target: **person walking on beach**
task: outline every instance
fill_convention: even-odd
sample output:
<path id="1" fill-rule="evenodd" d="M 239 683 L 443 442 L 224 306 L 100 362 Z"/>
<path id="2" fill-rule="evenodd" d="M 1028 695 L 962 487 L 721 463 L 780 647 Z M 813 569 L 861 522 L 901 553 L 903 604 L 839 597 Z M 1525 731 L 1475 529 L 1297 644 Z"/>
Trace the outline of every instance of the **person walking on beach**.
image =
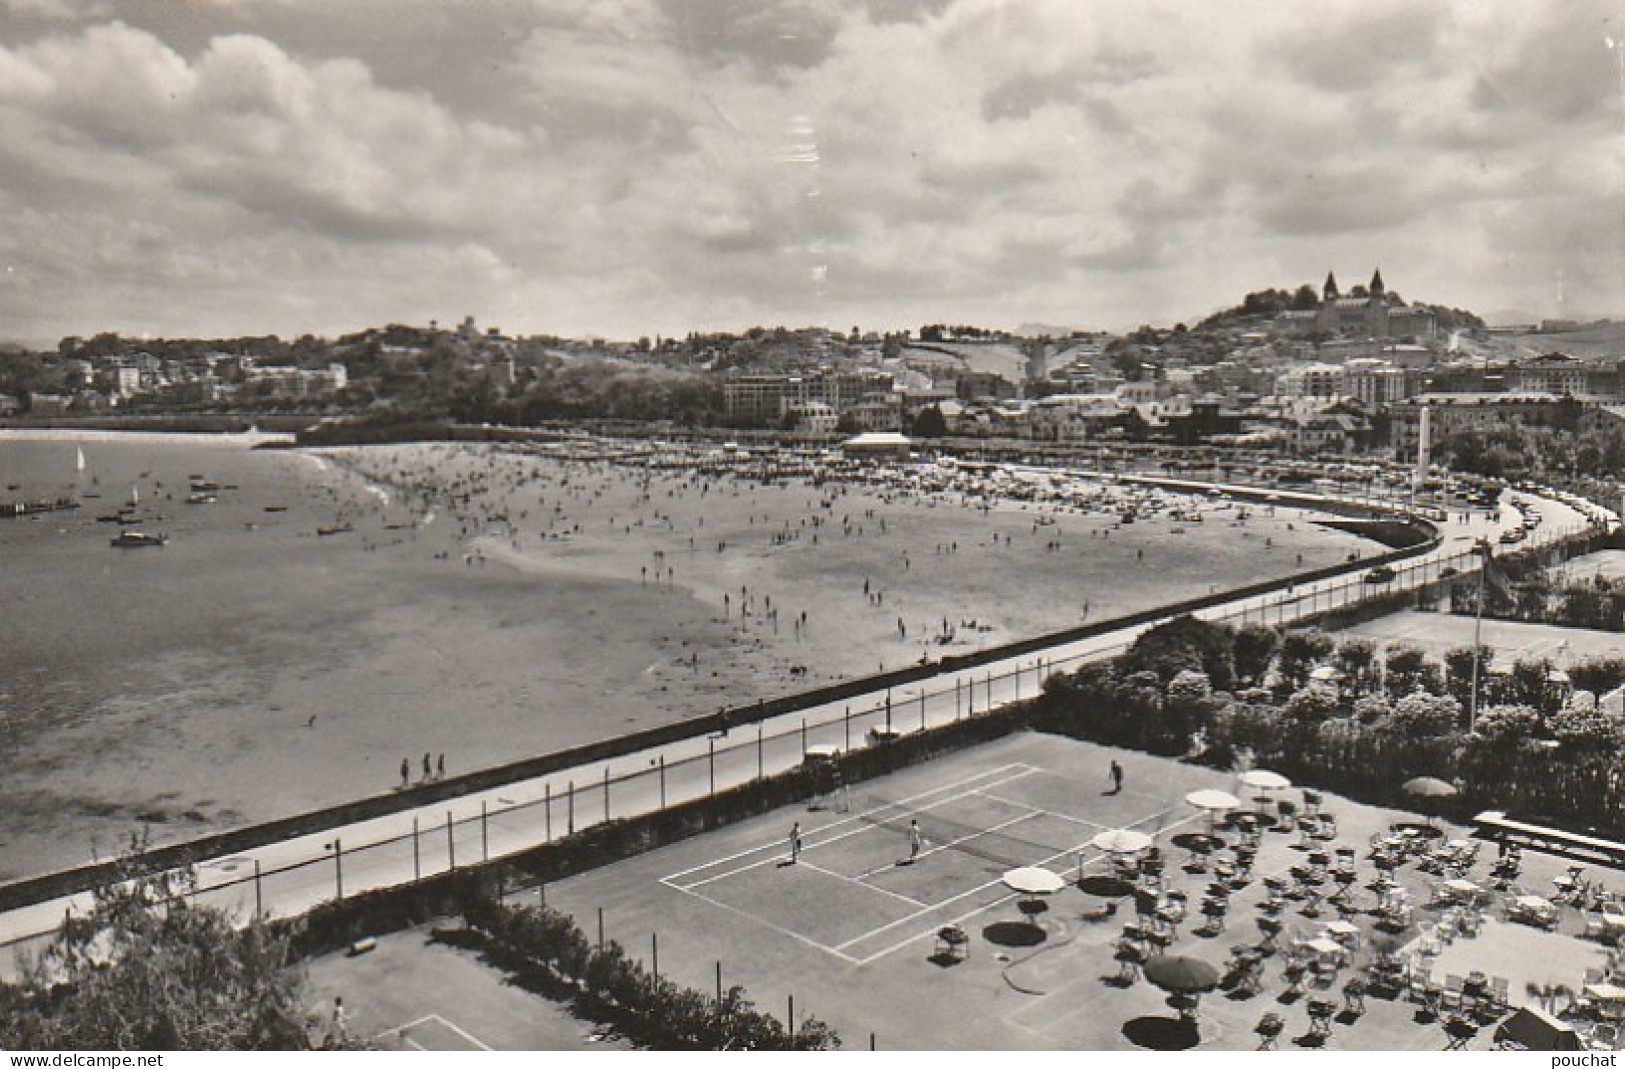
<path id="1" fill-rule="evenodd" d="M 790 863 L 793 864 L 798 861 L 802 843 L 799 822 L 794 822 L 789 836 L 790 858 Z"/>
<path id="2" fill-rule="evenodd" d="M 423 780 L 426 782 L 430 780 L 432 773 L 432 767 L 431 756 L 427 751 L 423 756 L 422 766 L 423 770 Z"/>
<path id="3" fill-rule="evenodd" d="M 915 861 L 921 853 L 923 846 L 923 837 L 916 818 L 910 823 L 910 862 Z"/>
<path id="4" fill-rule="evenodd" d="M 436 775 L 436 779 L 444 779 L 445 775 L 445 753 L 440 753 L 437 758 Z"/>
<path id="5" fill-rule="evenodd" d="M 410 764 L 408 759 L 403 757 L 401 763 L 400 774 L 401 772 L 401 786 L 403 789 L 409 786 L 410 780 Z"/>
<path id="6" fill-rule="evenodd" d="M 1120 764 L 1114 758 L 1110 763 L 1110 775 L 1113 785 L 1111 793 L 1116 794 L 1121 793 L 1123 785 L 1124 772 Z"/>

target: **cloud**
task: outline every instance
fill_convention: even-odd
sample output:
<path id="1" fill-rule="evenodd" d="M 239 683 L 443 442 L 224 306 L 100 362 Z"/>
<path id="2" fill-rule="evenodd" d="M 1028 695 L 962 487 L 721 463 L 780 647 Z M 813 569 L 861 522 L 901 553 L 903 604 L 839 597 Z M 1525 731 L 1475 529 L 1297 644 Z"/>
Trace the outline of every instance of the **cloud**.
<path id="1" fill-rule="evenodd" d="M 661 8 L 672 27 L 673 37 L 689 55 L 711 62 L 743 62 L 762 72 L 772 73 L 780 68 L 803 69 L 815 67 L 825 59 L 845 17 L 842 9 L 823 0 L 663 0 Z"/>
<path id="2" fill-rule="evenodd" d="M 106 0 L 0 0 L 0 12 L 12 17 L 41 19 L 55 21 L 65 21 L 108 16 L 112 11 L 112 5 Z"/>
<path id="3" fill-rule="evenodd" d="M 1317 279 L 1329 264 L 1361 274 L 1375 261 L 1403 293 L 1469 305 L 1542 307 L 1562 278 L 1565 302 L 1625 306 L 1625 177 L 1618 154 L 1621 54 L 1607 5 L 1324 3 L 1056 0 L 492 0 L 454 8 L 429 0 L 277 0 L 187 6 L 131 0 L 111 19 L 88 4 L 6 0 L 0 60 L 0 206 L 16 224 L 0 232 L 0 315 L 42 334 L 128 329 L 323 331 L 387 319 L 490 317 L 513 329 L 631 334 L 810 320 L 888 326 L 939 320 L 1094 322 L 1108 327 L 1187 318 L 1257 287 Z"/>
<path id="4" fill-rule="evenodd" d="M 1444 8 L 1434 5 L 1407 4 L 1387 7 L 1377 6 L 1340 14 L 1334 13 L 1282 34 L 1271 35 L 1258 46 L 1260 60 L 1278 63 L 1296 80 L 1319 89 L 1335 92 L 1355 92 L 1372 89 L 1386 80 L 1404 77 L 1408 68 L 1427 68 L 1441 62 L 1449 62 L 1449 53 L 1440 50 Z"/>
<path id="5" fill-rule="evenodd" d="M 1615 135 L 1625 114 L 1625 24 L 1625 12 L 1617 3 L 1585 2 L 1564 6 L 1563 17 L 1537 22 L 1512 40 L 1511 54 L 1490 65 L 1474 83 L 1472 104 L 1491 116 L 1524 113 L 1543 123 L 1571 123 L 1600 120 L 1610 124 Z"/>

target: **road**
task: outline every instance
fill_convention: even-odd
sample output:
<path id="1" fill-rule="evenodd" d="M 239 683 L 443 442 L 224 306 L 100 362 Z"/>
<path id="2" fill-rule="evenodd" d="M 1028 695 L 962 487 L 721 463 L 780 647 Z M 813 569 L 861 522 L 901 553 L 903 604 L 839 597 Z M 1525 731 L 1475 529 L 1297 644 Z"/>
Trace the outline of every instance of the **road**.
<path id="1" fill-rule="evenodd" d="M 269 916 L 294 916 L 334 897 L 408 882 L 462 865 L 523 851 L 605 819 L 637 816 L 796 767 L 812 748 L 885 744 L 877 735 L 919 731 L 1036 695 L 1046 676 L 1121 653 L 1150 622 L 969 670 L 946 671 L 923 684 L 813 708 L 735 729 L 726 737 L 702 735 L 457 798 L 452 802 L 403 811 L 201 863 L 195 869 L 199 900 L 247 919 L 257 910 Z M 1285 624 L 1375 595 L 1414 589 L 1451 568 L 1467 573 L 1477 566 L 1471 548 L 1480 537 L 1493 540 L 1522 519 L 1504 500 L 1497 513 L 1454 514 L 1439 526 L 1443 540 L 1430 551 L 1398 566 L 1392 582 L 1367 584 L 1359 573 L 1227 602 L 1197 614 L 1212 621 Z M 54 932 L 66 913 L 86 910 L 90 895 L 79 894 L 0 914 L 0 947 L 37 945 Z M 1539 544 L 1580 533 L 1588 519 L 1570 505 L 1519 494 L 1543 515 L 1530 541 Z M 10 972 L 14 962 L 3 960 L 0 973 Z"/>

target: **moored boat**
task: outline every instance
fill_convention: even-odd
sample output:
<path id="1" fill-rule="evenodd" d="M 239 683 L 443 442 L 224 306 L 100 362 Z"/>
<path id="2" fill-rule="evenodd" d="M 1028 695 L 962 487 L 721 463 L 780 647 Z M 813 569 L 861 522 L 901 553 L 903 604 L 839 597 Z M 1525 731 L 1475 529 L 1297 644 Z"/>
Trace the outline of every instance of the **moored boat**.
<path id="1" fill-rule="evenodd" d="M 166 545 L 168 540 L 167 534 L 161 533 L 151 533 L 139 531 L 124 531 L 109 541 L 113 547 L 124 548 L 140 548 Z"/>

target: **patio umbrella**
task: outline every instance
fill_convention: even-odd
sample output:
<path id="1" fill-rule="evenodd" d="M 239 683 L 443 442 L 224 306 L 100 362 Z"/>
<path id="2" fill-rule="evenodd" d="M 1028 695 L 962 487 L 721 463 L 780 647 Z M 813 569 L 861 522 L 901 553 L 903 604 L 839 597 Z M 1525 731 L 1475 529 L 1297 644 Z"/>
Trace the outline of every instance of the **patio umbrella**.
<path id="1" fill-rule="evenodd" d="M 1227 792 L 1212 789 L 1196 790 L 1188 794 L 1185 799 L 1187 803 L 1197 808 L 1212 811 L 1223 811 L 1236 808 L 1241 804 L 1239 799 Z"/>
<path id="2" fill-rule="evenodd" d="M 1440 798 L 1453 796 L 1458 793 L 1457 788 L 1449 782 L 1433 777 L 1417 777 L 1408 781 L 1403 785 L 1403 789 L 1406 794 L 1416 797 L 1429 798 Z"/>
<path id="3" fill-rule="evenodd" d="M 1148 982 L 1173 993 L 1196 993 L 1213 990 L 1220 982 L 1220 974 L 1214 966 L 1198 959 L 1176 955 L 1162 955 L 1153 959 L 1144 966 L 1144 976 Z"/>
<path id="4" fill-rule="evenodd" d="M 1256 769 L 1243 774 L 1240 778 L 1241 784 L 1258 792 L 1254 797 L 1258 803 L 1261 814 L 1267 801 L 1267 793 L 1286 789 L 1291 786 L 1290 780 L 1279 774 L 1268 770 Z"/>
<path id="5" fill-rule="evenodd" d="M 1457 788 L 1448 782 L 1434 777 L 1417 777 L 1406 782 L 1403 786 L 1404 793 L 1419 799 L 1439 799 L 1453 796 L 1458 793 Z M 1428 813 L 1428 822 L 1431 826 L 1433 819 L 1433 813 Z"/>
<path id="6" fill-rule="evenodd" d="M 1126 829 L 1119 829 L 1098 834 L 1091 840 L 1095 847 L 1107 853 L 1120 854 L 1136 853 L 1152 845 L 1152 838 L 1144 833 Z"/>
<path id="7" fill-rule="evenodd" d="M 1065 884 L 1061 877 L 1045 869 L 1034 867 L 1026 867 L 1009 870 L 1002 878 L 1006 886 L 1019 893 L 1030 895 L 1046 894 L 1061 890 Z"/>
<path id="8" fill-rule="evenodd" d="M 1266 770 L 1253 770 L 1241 775 L 1240 782 L 1245 786 L 1264 791 L 1282 790 L 1291 787 L 1291 781 L 1286 777 L 1274 772 Z"/>
<path id="9" fill-rule="evenodd" d="M 1186 794 L 1186 802 L 1194 807 L 1209 812 L 1208 833 L 1212 835 L 1218 813 L 1231 810 L 1240 806 L 1240 800 L 1228 792 L 1212 789 L 1203 789 Z"/>

